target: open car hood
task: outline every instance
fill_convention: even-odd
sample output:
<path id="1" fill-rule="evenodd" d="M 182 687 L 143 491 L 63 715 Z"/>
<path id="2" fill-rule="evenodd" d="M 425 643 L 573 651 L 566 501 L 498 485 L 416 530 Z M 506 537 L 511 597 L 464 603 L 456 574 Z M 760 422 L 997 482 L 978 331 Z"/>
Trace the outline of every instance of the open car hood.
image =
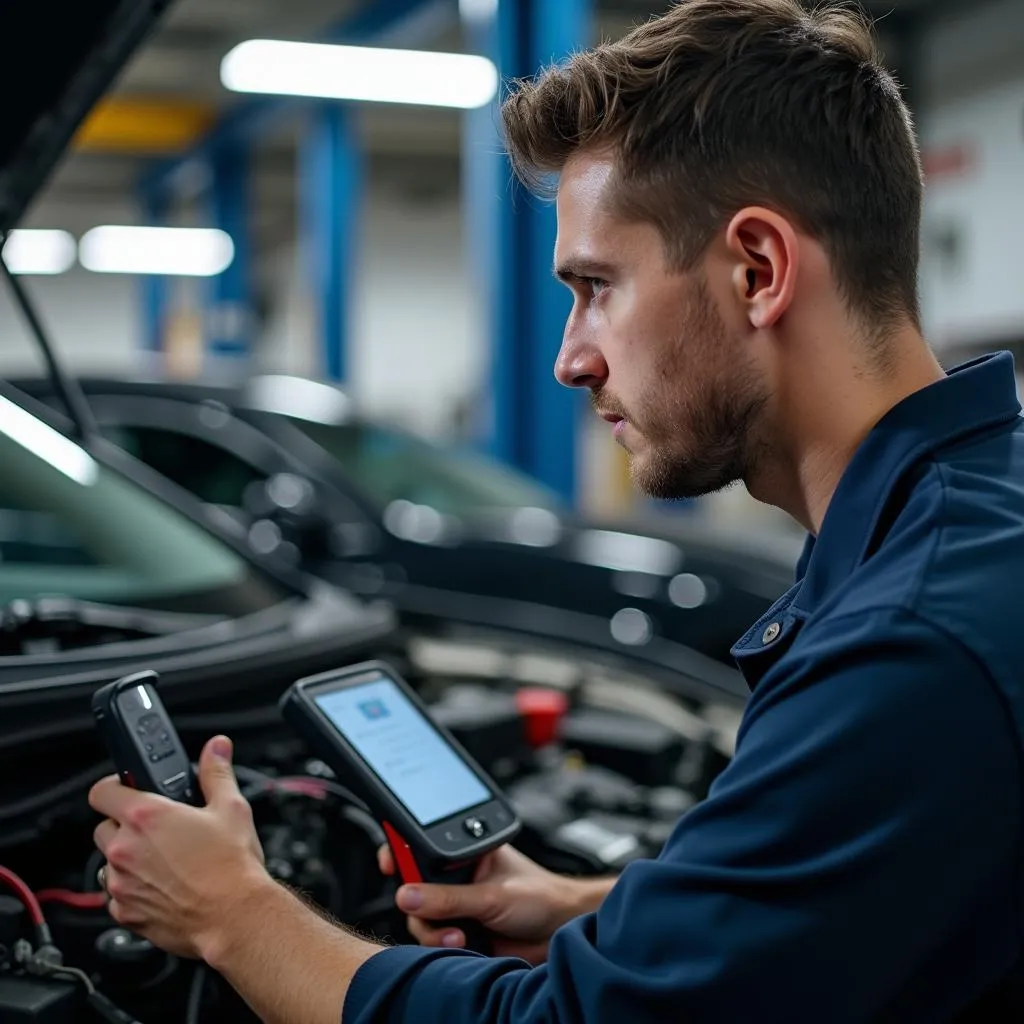
<path id="1" fill-rule="evenodd" d="M 13 227 L 44 184 L 82 121 L 173 0 L 36 0 L 30 3 L 5 3 L 0 20 L 9 55 L 0 65 L 0 95 L 6 97 L 0 121 L 0 233 Z"/>

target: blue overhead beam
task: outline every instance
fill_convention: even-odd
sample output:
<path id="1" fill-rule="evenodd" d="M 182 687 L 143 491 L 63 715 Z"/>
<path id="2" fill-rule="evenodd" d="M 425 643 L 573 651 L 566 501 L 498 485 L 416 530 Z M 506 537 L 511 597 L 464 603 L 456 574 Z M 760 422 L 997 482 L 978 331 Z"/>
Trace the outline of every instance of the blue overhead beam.
<path id="1" fill-rule="evenodd" d="M 362 162 L 359 143 L 354 133 L 351 108 L 338 104 L 322 104 L 314 115 L 302 143 L 299 182 L 300 233 L 306 280 L 311 288 L 316 317 L 316 333 L 320 340 L 321 372 L 332 381 L 343 382 L 347 375 L 349 298 L 358 238 L 358 216 L 362 198 Z"/>
<path id="2" fill-rule="evenodd" d="M 473 262 L 484 269 L 492 348 L 490 385 L 491 421 L 490 448 L 495 455 L 537 478 L 573 502 L 577 490 L 576 455 L 580 396 L 558 385 L 552 372 L 571 304 L 571 296 L 550 274 L 557 227 L 554 206 L 531 197 L 512 179 L 511 168 L 500 147 L 499 112 L 496 107 L 469 115 L 466 123 L 464 184 Z M 498 0 L 493 17 L 467 22 L 476 49 L 496 60 L 503 79 L 534 76 L 541 68 L 591 43 L 593 0 Z"/>
<path id="3" fill-rule="evenodd" d="M 140 185 L 145 193 L 175 192 L 180 184 L 189 182 L 195 167 L 204 167 L 219 150 L 253 142 L 280 124 L 286 115 L 300 115 L 308 106 L 308 100 L 288 97 L 253 97 L 240 99 L 214 126 L 209 132 L 184 154 L 157 163 L 143 176 Z M 362 45 L 407 46 L 433 38 L 458 22 L 458 0 L 369 0 L 361 9 L 328 30 L 317 42 Z"/>
<path id="4" fill-rule="evenodd" d="M 219 150 L 212 161 L 212 186 L 209 193 L 210 221 L 232 238 L 235 250 L 233 261 L 223 273 L 209 279 L 204 323 L 207 353 L 218 360 L 243 360 L 249 353 L 254 307 L 251 265 L 249 153 L 242 146 Z"/>

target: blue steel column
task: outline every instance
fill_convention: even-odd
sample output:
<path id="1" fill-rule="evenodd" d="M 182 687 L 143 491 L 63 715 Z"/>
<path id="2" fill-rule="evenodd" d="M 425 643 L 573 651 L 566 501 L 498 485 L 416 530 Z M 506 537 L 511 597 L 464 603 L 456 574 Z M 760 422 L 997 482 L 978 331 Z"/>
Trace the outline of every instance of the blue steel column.
<path id="1" fill-rule="evenodd" d="M 211 160 L 212 180 L 210 194 L 211 224 L 227 233 L 233 240 L 235 250 L 233 262 L 224 272 L 210 279 L 205 320 L 206 345 L 208 354 L 219 360 L 244 360 L 249 356 L 254 314 L 251 256 L 249 159 L 247 150 L 239 146 L 227 146 L 216 151 Z"/>
<path id="2" fill-rule="evenodd" d="M 161 353 L 164 347 L 168 305 L 168 283 L 166 277 L 159 275 L 140 275 L 139 281 L 142 292 L 142 334 L 144 350 L 148 353 Z M 165 194 L 159 190 L 146 190 L 140 197 L 143 223 L 148 226 L 165 226 L 168 206 Z"/>
<path id="3" fill-rule="evenodd" d="M 489 235 L 490 256 L 482 262 L 491 281 L 485 293 L 490 307 L 492 424 L 491 449 L 497 456 L 530 473 L 572 502 L 576 492 L 576 449 L 581 397 L 560 386 L 552 375 L 572 297 L 550 274 L 557 226 L 553 204 L 535 199 L 511 180 L 511 168 L 499 148 L 495 128 L 501 123 L 496 109 L 469 116 L 465 151 L 467 215 L 471 224 Z M 532 76 L 545 66 L 590 43 L 593 0 L 499 0 L 489 23 L 468 24 L 475 45 L 495 58 L 503 79 Z"/>
<path id="4" fill-rule="evenodd" d="M 347 378 L 350 297 L 358 232 L 358 217 L 362 196 L 362 160 L 352 123 L 352 111 L 340 104 L 324 104 L 314 113 L 301 152 L 299 209 L 303 256 L 307 279 L 313 294 L 321 356 L 321 372 L 329 380 L 341 382 Z"/>
<path id="5" fill-rule="evenodd" d="M 499 280 L 496 257 L 501 207 L 501 193 L 508 165 L 501 154 L 495 126 L 499 117 L 499 97 L 491 104 L 464 112 L 461 123 L 461 182 L 463 205 L 463 240 L 468 275 L 481 312 L 479 327 L 482 336 L 488 339 L 491 363 L 482 393 L 477 395 L 468 432 L 470 437 L 506 462 L 517 464 L 512 431 L 498 418 L 507 412 L 505 403 L 500 405 L 494 382 L 508 376 L 503 357 L 514 355 L 499 348 L 495 312 Z M 463 37 L 467 51 L 497 60 L 497 0 L 491 0 L 491 4 L 473 2 L 462 6 Z"/>

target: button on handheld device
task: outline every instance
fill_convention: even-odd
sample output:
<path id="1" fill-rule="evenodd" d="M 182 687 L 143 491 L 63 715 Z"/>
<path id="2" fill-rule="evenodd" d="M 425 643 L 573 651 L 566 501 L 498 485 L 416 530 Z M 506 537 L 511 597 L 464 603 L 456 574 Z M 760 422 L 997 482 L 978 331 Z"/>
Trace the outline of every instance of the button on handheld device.
<path id="1" fill-rule="evenodd" d="M 446 729 L 436 723 L 412 688 L 385 662 L 373 661 L 299 680 L 281 697 L 282 716 L 344 783 L 362 797 L 384 828 L 401 881 L 458 884 L 472 881 L 480 857 L 515 838 L 521 826 L 508 799 Z M 463 929 L 472 948 L 481 949 L 479 925 L 453 921 L 444 923 Z"/>
<path id="2" fill-rule="evenodd" d="M 92 701 L 93 714 L 122 783 L 136 789 L 156 793 L 181 802 L 198 806 L 202 804 L 201 795 L 190 760 L 155 688 L 159 677 L 155 671 L 142 671 L 121 678 L 95 691 Z"/>

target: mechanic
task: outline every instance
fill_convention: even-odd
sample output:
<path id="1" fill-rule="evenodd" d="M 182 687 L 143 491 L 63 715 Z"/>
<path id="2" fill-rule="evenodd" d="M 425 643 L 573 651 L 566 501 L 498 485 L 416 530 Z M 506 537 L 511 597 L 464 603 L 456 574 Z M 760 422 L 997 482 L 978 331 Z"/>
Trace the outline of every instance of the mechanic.
<path id="1" fill-rule="evenodd" d="M 207 808 L 188 808 L 102 780 L 91 793 L 113 917 L 168 950 L 209 961 L 267 1022 L 432 1024 L 838 1022 L 1008 1019 L 1022 1008 L 1022 731 L 1024 712 L 1018 593 L 1024 579 L 1024 433 L 1010 355 L 995 353 L 946 374 L 922 337 L 916 288 L 923 177 L 909 114 L 863 20 L 846 9 L 805 10 L 796 0 L 686 0 L 616 43 L 601 45 L 516 86 L 503 111 L 509 153 L 527 183 L 557 178 L 556 272 L 575 296 L 555 371 L 562 384 L 590 389 L 597 412 L 612 423 L 642 491 L 664 498 L 700 496 L 741 480 L 754 497 L 789 512 L 810 534 L 795 587 L 736 644 L 735 655 L 752 689 L 734 757 L 705 800 L 682 818 L 659 859 L 631 864 L 614 884 L 557 879 L 508 848 L 489 858 L 473 886 L 401 888 L 398 900 L 422 946 L 384 949 L 326 920 L 264 871 L 250 813 L 234 781 L 227 738 L 211 739 L 200 762 Z M 477 917 L 495 933 L 497 957 L 468 953 L 443 919 Z"/>

